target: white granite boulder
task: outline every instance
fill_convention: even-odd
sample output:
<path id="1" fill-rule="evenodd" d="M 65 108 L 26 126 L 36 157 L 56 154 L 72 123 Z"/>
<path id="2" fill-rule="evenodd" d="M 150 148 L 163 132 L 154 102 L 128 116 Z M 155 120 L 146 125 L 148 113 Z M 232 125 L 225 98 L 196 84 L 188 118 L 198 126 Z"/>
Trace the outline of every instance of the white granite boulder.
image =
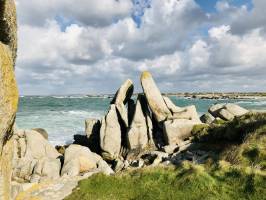
<path id="1" fill-rule="evenodd" d="M 102 154 L 103 158 L 109 160 L 115 160 L 119 155 L 121 147 L 121 130 L 115 105 L 111 105 L 109 111 L 106 116 L 102 119 L 101 123 L 100 136 L 100 146 L 103 153 Z"/>

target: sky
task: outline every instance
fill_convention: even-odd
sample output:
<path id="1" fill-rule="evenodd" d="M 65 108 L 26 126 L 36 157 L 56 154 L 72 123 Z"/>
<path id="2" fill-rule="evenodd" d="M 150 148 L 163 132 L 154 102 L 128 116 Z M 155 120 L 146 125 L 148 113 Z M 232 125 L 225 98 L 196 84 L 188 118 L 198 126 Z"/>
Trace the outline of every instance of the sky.
<path id="1" fill-rule="evenodd" d="M 16 75 L 21 95 L 54 95 L 77 94 L 95 94 L 114 93 L 125 80 L 129 78 L 133 80 L 137 92 L 141 91 L 139 78 L 142 71 L 149 70 L 162 92 L 224 92 L 239 91 L 243 92 L 266 91 L 266 21 L 265 16 L 266 0 L 105 0 L 16 0 L 18 16 L 18 25 L 19 47 L 16 68 Z"/>

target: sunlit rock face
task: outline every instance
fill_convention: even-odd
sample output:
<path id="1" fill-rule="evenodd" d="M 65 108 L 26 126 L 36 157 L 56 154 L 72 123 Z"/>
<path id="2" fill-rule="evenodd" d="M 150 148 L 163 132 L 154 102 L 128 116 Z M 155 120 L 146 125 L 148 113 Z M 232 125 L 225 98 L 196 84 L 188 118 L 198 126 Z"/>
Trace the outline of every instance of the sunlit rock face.
<path id="1" fill-rule="evenodd" d="M 17 52 L 17 29 L 16 12 L 16 8 L 14 0 L 1 0 L 0 3 L 0 40 L 2 43 L 7 45 L 10 49 L 11 50 L 13 63 L 15 63 Z"/>
<path id="2" fill-rule="evenodd" d="M 0 200 L 6 200 L 10 199 L 10 187 L 11 175 L 12 167 L 11 162 L 13 154 L 13 142 L 12 138 L 13 128 L 18 102 L 18 91 L 15 78 L 14 70 L 14 66 L 16 55 L 17 46 L 16 19 L 16 14 L 15 5 L 13 0 L 5 0 L 0 2 Z"/>

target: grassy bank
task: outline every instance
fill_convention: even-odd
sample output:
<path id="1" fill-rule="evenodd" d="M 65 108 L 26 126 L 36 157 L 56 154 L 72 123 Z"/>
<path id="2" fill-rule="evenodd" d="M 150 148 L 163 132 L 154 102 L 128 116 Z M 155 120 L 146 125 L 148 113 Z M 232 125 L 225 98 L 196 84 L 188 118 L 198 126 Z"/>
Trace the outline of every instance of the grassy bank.
<path id="1" fill-rule="evenodd" d="M 231 199 L 257 199 L 259 200 L 266 199 L 266 175 L 261 173 L 261 171 L 252 170 L 247 168 L 228 167 L 226 163 L 222 163 L 215 169 L 206 170 L 203 166 L 195 166 L 185 163 L 184 165 L 177 168 L 167 168 L 147 169 L 125 173 L 115 176 L 110 176 L 110 177 L 99 174 L 80 182 L 79 187 L 65 200 L 75 200 L 80 199 L 84 200 L 97 199 L 101 200 L 108 199 L 139 199 L 143 200 L 148 199 L 186 199 L 190 200 L 195 199 L 203 199 L 208 200 L 213 199 Z"/>
<path id="2" fill-rule="evenodd" d="M 214 200 L 218 199 L 222 200 L 241 199 L 262 200 L 266 198 L 266 114 L 250 114 L 236 119 L 231 122 L 219 123 L 215 125 L 209 126 L 196 127 L 194 131 L 194 137 L 201 147 L 214 153 L 214 156 L 207 161 L 204 165 L 196 165 L 185 161 L 181 166 L 162 168 L 145 168 L 140 170 L 124 172 L 113 176 L 106 176 L 99 174 L 80 182 L 78 187 L 74 191 L 66 200 L 75 200 L 80 199 L 84 200 L 97 199 L 101 200 L 108 199 L 139 199 L 143 200 L 148 199 L 184 199 L 190 200 L 195 199 Z"/>

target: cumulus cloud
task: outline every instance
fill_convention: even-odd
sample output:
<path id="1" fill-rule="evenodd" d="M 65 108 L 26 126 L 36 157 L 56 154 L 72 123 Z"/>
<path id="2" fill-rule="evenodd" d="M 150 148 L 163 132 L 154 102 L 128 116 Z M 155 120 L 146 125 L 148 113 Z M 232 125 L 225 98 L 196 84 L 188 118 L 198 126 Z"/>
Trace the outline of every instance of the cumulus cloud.
<path id="1" fill-rule="evenodd" d="M 71 0 L 36 0 L 32 1 L 24 0 L 16 0 L 19 20 L 21 23 L 41 26 L 45 24 L 47 20 L 52 19 L 56 17 L 61 17 L 61 21 L 62 20 L 79 23 L 86 25 L 97 26 L 105 26 L 115 22 L 120 19 L 130 16 L 131 9 L 133 9 L 131 0 L 80 0 L 73 1 Z"/>
<path id="2" fill-rule="evenodd" d="M 19 51 L 16 71 L 21 94 L 63 94 L 86 93 L 112 93 L 125 79 L 130 78 L 134 80 L 137 90 L 140 90 L 139 79 L 140 71 L 149 70 L 153 73 L 161 89 L 166 92 L 181 91 L 245 91 L 262 90 L 266 82 L 262 74 L 266 74 L 265 60 L 266 48 L 265 22 L 261 20 L 262 10 L 257 10 L 264 5 L 263 0 L 253 0 L 254 8 L 250 10 L 246 5 L 236 6 L 224 0 L 216 2 L 216 13 L 205 13 L 201 7 L 193 0 L 163 0 L 138 0 L 141 4 L 133 4 L 131 0 L 118 1 L 118 0 L 91 1 L 79 0 L 74 2 L 64 0 L 35 1 L 30 4 L 23 0 L 17 0 L 19 18 Z M 253 21 L 243 25 L 243 16 Z"/>

